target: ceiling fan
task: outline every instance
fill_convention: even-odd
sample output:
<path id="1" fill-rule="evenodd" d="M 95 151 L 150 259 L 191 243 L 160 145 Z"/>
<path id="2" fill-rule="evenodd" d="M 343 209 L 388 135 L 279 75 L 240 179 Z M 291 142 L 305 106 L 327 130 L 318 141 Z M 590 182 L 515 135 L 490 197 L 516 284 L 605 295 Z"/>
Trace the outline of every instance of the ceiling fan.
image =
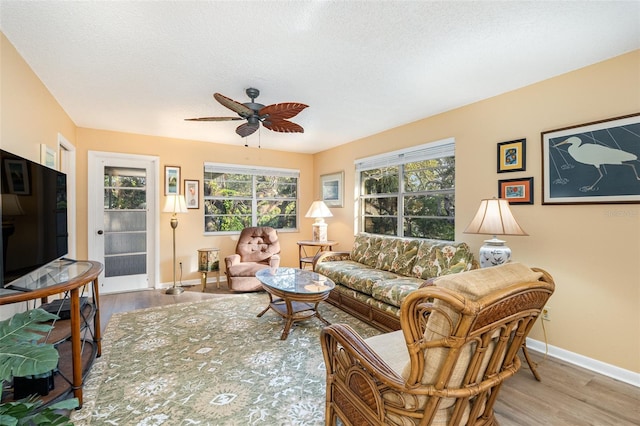
<path id="1" fill-rule="evenodd" d="M 242 137 L 248 136 L 254 133 L 259 127 L 260 123 L 269 130 L 286 133 L 303 133 L 304 129 L 299 125 L 288 120 L 295 116 L 309 106 L 301 103 L 290 102 L 273 104 L 267 106 L 254 102 L 261 92 L 257 89 L 253 88 L 249 88 L 245 90 L 247 95 L 252 102 L 240 103 L 225 96 L 219 93 L 214 93 L 214 98 L 221 104 L 238 114 L 238 117 L 205 117 L 184 119 L 187 121 L 218 121 L 247 120 L 247 122 L 236 128 L 236 133 Z"/>

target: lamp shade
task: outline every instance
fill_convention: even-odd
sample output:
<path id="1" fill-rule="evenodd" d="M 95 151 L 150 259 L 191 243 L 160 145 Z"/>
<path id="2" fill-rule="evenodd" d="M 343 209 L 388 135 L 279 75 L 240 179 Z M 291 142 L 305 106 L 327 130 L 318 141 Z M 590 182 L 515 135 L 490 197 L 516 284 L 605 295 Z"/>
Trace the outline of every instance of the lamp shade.
<path id="1" fill-rule="evenodd" d="M 528 235 L 518 224 L 511 211 L 507 200 L 494 198 L 481 200 L 480 206 L 475 216 L 471 222 L 463 232 L 471 234 L 508 235 L 515 235 L 524 236 Z"/>
<path id="2" fill-rule="evenodd" d="M 167 195 L 164 207 L 162 212 L 171 213 L 187 213 L 187 208 L 185 199 L 183 195 L 175 195 Z"/>
<path id="3" fill-rule="evenodd" d="M 316 218 L 333 217 L 332 213 L 323 201 L 314 201 L 307 212 L 305 217 L 312 218 Z"/>

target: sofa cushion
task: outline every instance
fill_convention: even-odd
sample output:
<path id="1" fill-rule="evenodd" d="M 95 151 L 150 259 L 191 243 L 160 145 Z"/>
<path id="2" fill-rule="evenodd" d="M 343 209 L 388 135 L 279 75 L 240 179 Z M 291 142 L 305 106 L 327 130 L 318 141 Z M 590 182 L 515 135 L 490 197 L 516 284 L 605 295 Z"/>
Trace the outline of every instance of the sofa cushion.
<path id="1" fill-rule="evenodd" d="M 380 250 L 376 264 L 376 268 L 396 273 L 400 275 L 411 275 L 411 272 L 420 242 L 419 239 L 391 237 L 384 237 L 380 246 Z"/>
<path id="2" fill-rule="evenodd" d="M 321 262 L 316 265 L 315 271 L 332 279 L 335 283 L 339 283 L 345 286 L 366 294 L 371 296 L 373 284 L 379 281 L 393 279 L 399 276 L 391 272 L 372 268 L 372 267 L 350 260 L 338 261 Z"/>
<path id="3" fill-rule="evenodd" d="M 390 280 L 385 280 L 377 282 L 373 284 L 371 294 L 375 299 L 399 308 L 402 302 L 407 295 L 419 288 L 425 281 L 419 278 L 407 277 L 401 277 L 403 276 Z"/>
<path id="4" fill-rule="evenodd" d="M 355 239 L 351 254 L 351 259 L 358 262 L 371 267 L 375 267 L 380 249 L 381 242 L 383 237 L 366 234 L 358 234 Z"/>
<path id="5" fill-rule="evenodd" d="M 427 279 L 434 277 L 471 270 L 473 266 L 474 258 L 469 246 L 463 242 L 459 243 L 436 240 L 422 240 L 418 248 L 411 272 L 407 274 L 418 278 Z"/>

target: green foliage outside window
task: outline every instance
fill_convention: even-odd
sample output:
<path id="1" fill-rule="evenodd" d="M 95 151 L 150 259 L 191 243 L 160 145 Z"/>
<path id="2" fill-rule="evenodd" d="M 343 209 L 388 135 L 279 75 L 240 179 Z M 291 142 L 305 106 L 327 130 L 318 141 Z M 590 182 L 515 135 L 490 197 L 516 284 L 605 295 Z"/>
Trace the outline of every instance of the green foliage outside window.
<path id="1" fill-rule="evenodd" d="M 440 158 L 420 161 L 362 171 L 360 176 L 361 180 L 362 230 L 369 233 L 413 237 L 453 240 L 455 236 L 454 220 L 455 216 L 455 158 L 451 156 Z"/>
<path id="2" fill-rule="evenodd" d="M 105 168 L 104 181 L 104 208 L 108 210 L 133 209 L 142 209 L 146 208 L 146 178 L 143 176 L 126 176 L 111 173 L 112 168 Z"/>
<path id="3" fill-rule="evenodd" d="M 205 232 L 216 232 L 239 231 L 246 227 L 253 226 L 270 226 L 277 229 L 297 229 L 297 201 L 298 179 L 294 177 L 229 173 L 217 173 L 204 170 L 204 222 Z"/>

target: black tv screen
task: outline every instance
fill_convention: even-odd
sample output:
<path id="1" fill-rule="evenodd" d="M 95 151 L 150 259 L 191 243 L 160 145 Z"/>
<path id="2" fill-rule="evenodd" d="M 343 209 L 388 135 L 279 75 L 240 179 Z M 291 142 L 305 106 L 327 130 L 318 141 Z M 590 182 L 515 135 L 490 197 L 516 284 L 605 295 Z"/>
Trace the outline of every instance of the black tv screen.
<path id="1" fill-rule="evenodd" d="M 12 281 L 66 255 L 68 251 L 67 204 L 66 175 L 58 171 L 0 149 L 0 183 L 1 195 L 0 208 L 2 212 L 2 240 L 1 285 L 6 286 Z"/>

